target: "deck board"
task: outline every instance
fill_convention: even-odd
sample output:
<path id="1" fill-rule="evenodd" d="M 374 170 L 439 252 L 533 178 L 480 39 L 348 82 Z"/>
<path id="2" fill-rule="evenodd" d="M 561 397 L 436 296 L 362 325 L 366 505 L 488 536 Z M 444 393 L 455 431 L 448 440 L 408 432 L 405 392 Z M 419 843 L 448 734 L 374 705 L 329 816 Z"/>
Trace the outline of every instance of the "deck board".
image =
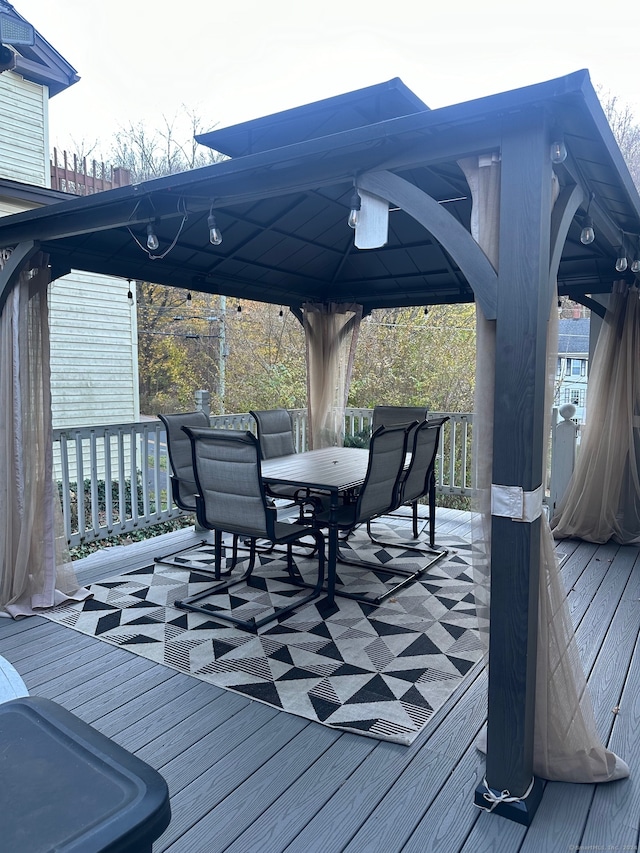
<path id="1" fill-rule="evenodd" d="M 407 747 L 332 730 L 205 683 L 39 617 L 20 620 L 0 619 L 0 653 L 14 664 L 32 694 L 52 698 L 159 770 L 169 784 L 173 814 L 170 826 L 154 846 L 155 853 L 351 853 L 426 853 L 445 850 L 449 853 L 524 853 L 542 850 L 567 850 L 578 845 L 624 849 L 637 845 L 640 832 L 640 786 L 633 771 L 640 763 L 640 653 L 640 550 L 634 546 L 598 545 L 569 540 L 558 544 L 558 551 L 568 555 L 562 569 L 599 731 L 633 768 L 630 781 L 600 786 L 548 783 L 533 825 L 529 829 L 473 807 L 474 786 L 482 779 L 484 762 L 473 743 L 486 715 L 486 673 L 477 667 L 411 746 Z M 80 582 L 85 585 L 149 563 L 156 556 L 201 539 L 189 529 L 135 545 L 111 548 L 76 564 Z M 437 536 L 469 536 L 470 514 L 439 509 Z"/>

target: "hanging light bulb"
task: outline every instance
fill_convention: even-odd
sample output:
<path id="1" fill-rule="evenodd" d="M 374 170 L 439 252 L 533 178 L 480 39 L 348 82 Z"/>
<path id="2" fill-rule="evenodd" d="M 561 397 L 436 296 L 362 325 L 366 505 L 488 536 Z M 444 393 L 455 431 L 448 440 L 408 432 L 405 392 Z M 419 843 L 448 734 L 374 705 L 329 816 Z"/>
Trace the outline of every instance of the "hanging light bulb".
<path id="1" fill-rule="evenodd" d="M 595 196 L 594 192 L 591 192 L 587 206 L 586 213 L 582 221 L 582 228 L 580 236 L 580 241 L 585 245 L 592 243 L 595 239 L 595 234 L 592 220 L 589 214 L 590 206 Z"/>
<path id="2" fill-rule="evenodd" d="M 559 136 L 552 142 L 550 151 L 551 161 L 555 164 L 559 164 L 564 162 L 567 157 L 567 151 L 563 136 Z"/>
<path id="3" fill-rule="evenodd" d="M 159 242 L 153 224 L 149 223 L 146 229 L 147 235 L 147 239 L 146 243 L 147 247 L 150 251 L 156 251 L 159 247 Z"/>
<path id="4" fill-rule="evenodd" d="M 632 261 L 630 268 L 632 272 L 636 273 L 640 272 L 640 259 L 637 258 Z"/>
<path id="5" fill-rule="evenodd" d="M 617 260 L 616 258 L 615 268 L 617 272 L 624 272 L 627 268 L 628 263 L 625 254 L 624 248 L 621 246 L 619 250 Z"/>
<path id="6" fill-rule="evenodd" d="M 131 285 L 132 281 L 131 279 L 127 279 L 129 287 L 127 295 L 128 300 L 130 305 L 134 304 L 133 303 L 133 293 L 131 289 Z"/>
<path id="7" fill-rule="evenodd" d="M 361 209 L 361 198 L 356 189 L 354 189 L 350 204 L 350 211 L 348 219 L 348 227 L 355 229 L 358 221 L 359 212 Z"/>
<path id="8" fill-rule="evenodd" d="M 209 240 L 212 245 L 217 246 L 221 244 L 223 239 L 221 232 L 217 226 L 216 219 L 212 211 L 210 211 L 207 221 L 207 225 L 209 230 Z"/>
<path id="9" fill-rule="evenodd" d="M 280 308 L 279 313 L 279 317 L 282 318 L 284 317 L 284 313 L 282 308 Z"/>
<path id="10" fill-rule="evenodd" d="M 188 292 L 186 298 L 187 302 L 191 302 L 192 298 L 192 296 L 191 292 Z"/>
<path id="11" fill-rule="evenodd" d="M 595 240 L 595 234 L 592 220 L 589 216 L 585 216 L 583 220 L 583 225 L 581 233 L 580 238 L 581 243 L 587 245 L 591 243 Z"/>
<path id="12" fill-rule="evenodd" d="M 240 303 L 238 303 L 237 308 L 237 313 L 241 313 L 242 311 L 242 307 Z"/>

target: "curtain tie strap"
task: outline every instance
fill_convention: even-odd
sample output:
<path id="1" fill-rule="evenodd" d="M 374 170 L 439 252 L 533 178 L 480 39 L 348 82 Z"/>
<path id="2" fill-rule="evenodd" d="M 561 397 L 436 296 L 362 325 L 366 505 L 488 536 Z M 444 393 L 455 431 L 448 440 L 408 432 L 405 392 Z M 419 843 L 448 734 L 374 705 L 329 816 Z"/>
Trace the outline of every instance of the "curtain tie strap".
<path id="1" fill-rule="evenodd" d="M 483 811 L 491 812 L 501 803 L 523 802 L 531 793 L 536 779 L 533 776 L 530 784 L 522 797 L 512 796 L 508 790 L 504 790 L 501 792 L 497 792 L 489 787 L 485 777 L 482 783 L 487 790 L 481 795 L 488 804 L 486 807 L 477 803 L 474 804 Z"/>
<path id="2" fill-rule="evenodd" d="M 491 484 L 491 515 L 509 518 L 514 521 L 525 522 L 532 522 L 542 515 L 543 488 L 542 483 L 535 491 L 525 492 L 520 486 L 508 486 Z"/>

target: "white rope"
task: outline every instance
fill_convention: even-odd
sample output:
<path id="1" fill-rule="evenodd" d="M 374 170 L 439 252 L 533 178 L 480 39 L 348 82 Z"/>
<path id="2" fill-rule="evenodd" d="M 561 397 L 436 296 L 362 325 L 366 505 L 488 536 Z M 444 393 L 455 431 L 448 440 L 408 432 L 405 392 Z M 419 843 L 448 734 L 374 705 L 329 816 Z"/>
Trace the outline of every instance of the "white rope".
<path id="1" fill-rule="evenodd" d="M 498 794 L 489 788 L 486 777 L 483 780 L 483 784 L 487 790 L 482 796 L 490 805 L 486 807 L 476 803 L 474 804 L 479 808 L 487 812 L 491 812 L 501 803 L 523 802 L 529 796 L 533 789 L 535 781 L 533 777 L 529 786 L 522 797 L 512 796 L 508 790 L 504 790 Z"/>

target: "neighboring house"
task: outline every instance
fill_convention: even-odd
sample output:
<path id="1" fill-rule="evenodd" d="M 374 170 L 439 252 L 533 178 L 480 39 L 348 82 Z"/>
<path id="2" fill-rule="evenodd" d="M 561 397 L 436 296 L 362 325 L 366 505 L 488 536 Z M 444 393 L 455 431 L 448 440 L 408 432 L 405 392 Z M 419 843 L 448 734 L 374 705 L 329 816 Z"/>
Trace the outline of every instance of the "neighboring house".
<path id="1" fill-rule="evenodd" d="M 51 285 L 50 300 L 53 428 L 137 421 L 139 414 L 135 289 L 125 280 L 73 271 Z M 16 68 L 0 73 L 0 217 L 67 200 L 70 195 L 51 189 L 51 169 L 48 132 L 49 99 L 80 80 L 73 67 L 36 31 L 34 45 L 15 46 Z M 0 0 L 0 13 L 25 21 L 10 3 Z M 131 288 L 135 300 L 127 298 Z"/>
<path id="2" fill-rule="evenodd" d="M 589 368 L 589 351 L 590 319 L 581 318 L 559 319 L 558 359 L 556 377 L 556 389 L 554 405 L 559 406 L 570 403 L 576 406 L 576 411 L 574 419 L 577 423 L 586 423 L 586 398 Z"/>

